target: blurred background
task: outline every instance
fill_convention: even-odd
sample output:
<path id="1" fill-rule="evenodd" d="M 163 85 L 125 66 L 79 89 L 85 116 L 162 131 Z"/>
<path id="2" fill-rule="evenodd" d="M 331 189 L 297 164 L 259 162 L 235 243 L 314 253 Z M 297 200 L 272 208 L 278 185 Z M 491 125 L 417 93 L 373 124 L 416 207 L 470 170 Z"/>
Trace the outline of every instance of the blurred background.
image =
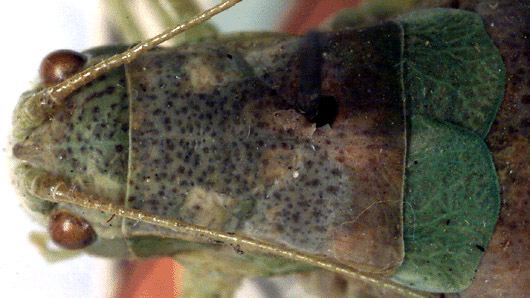
<path id="1" fill-rule="evenodd" d="M 2 153 L 0 160 L 0 185 L 2 203 L 0 221 L 2 239 L 0 249 L 0 276 L 3 292 L 9 296 L 24 297 L 110 297 L 110 290 L 106 282 L 111 279 L 113 265 L 110 261 L 82 255 L 64 262 L 53 264 L 48 264 L 29 240 L 29 232 L 46 230 L 32 222 L 21 207 L 11 183 L 9 157 L 11 149 L 7 142 L 10 133 L 12 112 L 21 93 L 30 88 L 37 78 L 40 61 L 48 52 L 61 48 L 68 48 L 79 50 L 91 46 L 94 20 L 99 15 L 97 1 L 71 1 L 48 0 L 44 1 L 14 1 L 0 10 L 0 35 L 2 39 L 0 50 L 0 77 L 2 93 L 0 112 L 0 141 Z"/>
<path id="2" fill-rule="evenodd" d="M 179 266 L 168 258 L 143 262 L 122 262 L 81 255 L 65 261 L 51 264 L 46 262 L 29 239 L 30 231 L 45 232 L 44 228 L 33 223 L 22 209 L 11 184 L 9 159 L 10 147 L 7 140 L 10 133 L 12 112 L 21 93 L 30 88 L 37 79 L 39 65 L 42 58 L 51 51 L 64 48 L 78 51 L 107 43 L 106 24 L 103 17 L 104 13 L 98 0 L 46 0 L 42 1 L 14 1 L 0 11 L 0 35 L 3 39 L 0 49 L 0 79 L 3 94 L 0 103 L 0 146 L 2 153 L 0 160 L 0 186 L 2 203 L 0 221 L 2 233 L 0 265 L 0 278 L 4 292 L 19 297 L 178 297 L 180 287 L 178 281 L 181 271 Z M 213 22 L 224 31 L 280 30 L 295 33 L 301 33 L 316 25 L 335 11 L 355 4 L 356 0 L 317 1 L 309 0 L 245 0 L 234 8 L 214 18 Z M 297 297 L 304 294 L 301 289 L 291 288 L 296 280 L 270 280 L 246 280 L 238 293 L 238 297 L 269 297 L 281 292 L 287 297 Z M 152 35 L 161 29 L 148 21 L 149 11 L 141 11 Z M 200 0 L 200 4 L 207 7 L 220 1 Z M 274 291 L 268 291 L 266 287 L 275 287 Z M 112 17 L 112 12 L 108 12 L 108 17 Z"/>

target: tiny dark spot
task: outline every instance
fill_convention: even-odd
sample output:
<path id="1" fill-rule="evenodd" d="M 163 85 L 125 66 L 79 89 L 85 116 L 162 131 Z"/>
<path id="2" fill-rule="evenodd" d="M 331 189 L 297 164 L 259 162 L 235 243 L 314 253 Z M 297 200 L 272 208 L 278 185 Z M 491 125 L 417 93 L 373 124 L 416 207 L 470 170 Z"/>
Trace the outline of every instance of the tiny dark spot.
<path id="1" fill-rule="evenodd" d="M 530 128 L 530 118 L 525 118 L 527 119 L 522 119 L 520 123 L 520 127 L 526 128 Z"/>
<path id="2" fill-rule="evenodd" d="M 458 0 L 453 0 L 449 3 L 449 7 L 454 9 L 458 9 L 460 6 L 460 1 Z"/>
<path id="3" fill-rule="evenodd" d="M 335 176 L 340 176 L 340 170 L 335 168 L 336 169 L 333 169 L 331 170 L 331 174 Z"/>
<path id="4" fill-rule="evenodd" d="M 311 180 L 306 182 L 305 184 L 308 186 L 318 186 L 320 183 L 321 182 L 317 179 L 313 179 Z"/>
<path id="5" fill-rule="evenodd" d="M 528 94 L 524 95 L 521 98 L 521 102 L 526 105 L 530 104 L 530 95 Z"/>
<path id="6" fill-rule="evenodd" d="M 295 212 L 297 213 L 292 214 L 292 218 L 294 223 L 298 223 L 300 218 L 300 216 L 299 212 Z"/>
<path id="7" fill-rule="evenodd" d="M 339 189 L 337 186 L 335 186 L 331 185 L 333 186 L 329 186 L 325 189 L 329 192 L 333 194 L 337 194 L 337 193 Z"/>
<path id="8" fill-rule="evenodd" d="M 474 246 L 482 252 L 486 251 L 484 250 L 486 249 L 482 246 L 477 244 L 477 245 Z"/>

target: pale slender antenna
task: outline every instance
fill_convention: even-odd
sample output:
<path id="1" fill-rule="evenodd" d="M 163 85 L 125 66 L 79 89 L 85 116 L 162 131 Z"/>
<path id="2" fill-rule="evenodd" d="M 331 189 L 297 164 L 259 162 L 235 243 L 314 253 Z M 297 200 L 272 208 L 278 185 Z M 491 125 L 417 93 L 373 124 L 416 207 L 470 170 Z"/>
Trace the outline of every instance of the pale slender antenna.
<path id="1" fill-rule="evenodd" d="M 130 63 L 146 52 L 160 44 L 183 32 L 208 20 L 217 14 L 226 10 L 243 0 L 227 0 L 197 15 L 191 19 L 172 28 L 166 30 L 160 34 L 136 45 L 124 52 L 110 57 L 76 74 L 64 81 L 54 86 L 45 89 L 30 96 L 25 102 L 27 116 L 37 122 L 45 120 L 53 110 L 51 106 L 59 107 L 63 105 L 67 96 L 79 88 L 83 86 L 109 71 L 122 65 Z M 40 111 L 37 107 L 43 108 Z"/>
<path id="2" fill-rule="evenodd" d="M 122 53 L 113 56 L 95 65 L 84 70 L 61 83 L 46 90 L 46 95 L 50 97 L 55 104 L 62 104 L 65 98 L 74 91 L 108 71 L 124 64 L 130 63 L 136 59 L 142 54 L 177 35 L 187 30 L 208 20 L 217 14 L 228 9 L 243 0 L 227 0 L 220 4 L 213 7 L 194 17 L 188 21 L 166 30 L 160 34 L 152 38 L 142 42 L 128 50 Z"/>
<path id="3" fill-rule="evenodd" d="M 47 201 L 77 205 L 85 209 L 101 211 L 125 218 L 142 222 L 169 229 L 184 235 L 191 235 L 205 239 L 231 245 L 245 250 L 254 251 L 265 254 L 269 254 L 305 263 L 317 267 L 332 271 L 353 279 L 365 282 L 374 286 L 381 287 L 400 293 L 409 297 L 429 297 L 429 294 L 418 292 L 400 285 L 385 278 L 382 274 L 378 274 L 361 272 L 350 266 L 325 259 L 272 243 L 266 242 L 248 237 L 237 233 L 231 233 L 215 230 L 170 218 L 166 218 L 123 206 L 114 204 L 78 191 L 62 179 L 45 172 L 38 172 L 32 177 L 28 177 L 31 181 L 30 189 L 33 195 Z"/>

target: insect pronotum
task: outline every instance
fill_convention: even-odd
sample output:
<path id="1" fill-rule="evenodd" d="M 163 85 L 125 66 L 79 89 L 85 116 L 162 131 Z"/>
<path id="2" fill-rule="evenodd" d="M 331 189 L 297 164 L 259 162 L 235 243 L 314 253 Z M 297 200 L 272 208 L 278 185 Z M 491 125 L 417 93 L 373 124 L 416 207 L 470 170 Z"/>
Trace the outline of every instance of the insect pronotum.
<path id="1" fill-rule="evenodd" d="M 505 62 L 523 48 L 498 41 L 508 26 L 513 26 L 517 43 L 523 34 L 513 21 L 499 24 L 500 32 L 483 26 L 495 15 L 515 12 L 523 20 L 529 9 L 523 3 L 495 5 L 486 1 L 456 3 L 473 11 L 433 9 L 406 14 L 378 24 L 370 21 L 396 12 L 372 10 L 368 4 L 360 12 L 340 14 L 327 31 L 311 32 L 301 37 L 262 33 L 221 36 L 195 40 L 175 48 L 164 49 L 155 47 L 241 1 L 226 1 L 153 38 L 128 48 L 112 47 L 93 49 L 80 54 L 62 51 L 46 58 L 41 69 L 42 83 L 20 101 L 15 116 L 13 156 L 19 160 L 16 179 L 30 210 L 49 221 L 50 235 L 59 246 L 102 254 L 119 253 L 141 256 L 172 254 L 189 266 L 192 275 L 205 273 L 193 266 L 193 259 L 215 253 L 220 263 L 241 265 L 240 272 L 223 272 L 231 277 L 282 274 L 321 268 L 374 288 L 407 296 L 424 296 L 431 292 L 460 292 L 469 286 L 494 229 L 499 210 L 500 185 L 509 201 L 511 190 L 525 190 L 519 180 L 507 181 L 499 163 L 504 160 L 518 164 L 526 158 L 501 152 L 506 143 L 529 148 L 519 141 L 526 131 L 505 133 L 497 133 L 504 118 Z M 518 69 L 507 63 L 508 84 L 516 83 Z M 524 293 L 524 284 L 515 273 L 515 286 L 505 292 Z M 512 226 L 515 239 L 529 229 L 526 224 Z M 525 169 L 512 166 L 510 173 L 524 178 Z M 229 296 L 232 289 L 214 288 L 214 292 Z M 211 295 L 190 288 L 188 294 Z M 515 94 L 524 98 L 525 88 Z M 524 248 L 524 239 L 515 244 Z"/>

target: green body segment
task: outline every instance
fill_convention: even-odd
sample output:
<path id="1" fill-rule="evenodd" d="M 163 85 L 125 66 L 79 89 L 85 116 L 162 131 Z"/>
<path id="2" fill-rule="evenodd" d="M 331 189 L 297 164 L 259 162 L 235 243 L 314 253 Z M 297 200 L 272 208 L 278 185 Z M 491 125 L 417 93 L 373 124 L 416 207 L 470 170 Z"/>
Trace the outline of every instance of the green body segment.
<path id="1" fill-rule="evenodd" d="M 407 157 L 406 189 L 404 201 L 405 244 L 406 258 L 393 279 L 408 286 L 431 292 L 460 292 L 470 285 L 497 221 L 500 205 L 500 190 L 491 154 L 483 139 L 488 133 L 504 94 L 504 65 L 497 49 L 485 31 L 483 22 L 478 14 L 459 10 L 434 9 L 412 13 L 399 19 L 405 30 L 404 81 L 409 117 L 409 143 Z"/>
<path id="2" fill-rule="evenodd" d="M 504 72 L 501 59 L 476 14 L 447 10 L 432 10 L 366 29 L 321 33 L 321 93 L 335 100 L 339 111 L 329 126 L 317 127 L 300 112 L 300 66 L 303 62 L 299 37 L 271 34 L 237 35 L 183 45 L 175 49 L 156 49 L 126 67 L 114 71 L 73 93 L 65 109 L 25 138 L 18 139 L 13 153 L 21 162 L 16 170 L 22 191 L 33 173 L 30 166 L 65 178 L 81 190 L 133 208 L 227 232 L 236 232 L 347 264 L 365 271 L 391 274 L 397 268 L 393 280 L 416 289 L 439 292 L 459 292 L 469 284 L 498 217 L 499 189 L 491 157 L 483 140 L 495 116 L 502 95 Z M 236 255 L 213 243 L 195 243 L 194 235 L 182 235 L 138 222 L 67 206 L 51 204 L 24 193 L 29 209 L 44 214 L 63 207 L 80 214 L 93 224 L 99 237 L 92 251 L 99 254 L 117 256 L 175 255 L 185 263 L 215 251 L 228 263 L 242 262 L 240 275 L 269 275 L 311 269 L 305 265 L 250 253 Z M 91 50 L 96 60 L 120 48 Z"/>
<path id="3" fill-rule="evenodd" d="M 407 165 L 404 217 L 405 226 L 404 237 L 406 253 L 404 262 L 393 277 L 395 281 L 414 288 L 431 292 L 458 292 L 468 287 L 473 278 L 483 253 L 491 237 L 499 212 L 499 187 L 491 155 L 483 140 L 465 129 L 417 115 L 410 119 L 411 131 Z"/>
<path id="4" fill-rule="evenodd" d="M 483 21 L 478 14 L 461 10 L 432 9 L 414 12 L 399 19 L 405 29 L 405 84 L 409 114 L 414 115 L 425 115 L 431 118 L 455 124 L 473 132 L 482 138 L 486 137 L 495 118 L 504 94 L 504 84 L 505 72 L 502 58 L 485 29 Z"/>

